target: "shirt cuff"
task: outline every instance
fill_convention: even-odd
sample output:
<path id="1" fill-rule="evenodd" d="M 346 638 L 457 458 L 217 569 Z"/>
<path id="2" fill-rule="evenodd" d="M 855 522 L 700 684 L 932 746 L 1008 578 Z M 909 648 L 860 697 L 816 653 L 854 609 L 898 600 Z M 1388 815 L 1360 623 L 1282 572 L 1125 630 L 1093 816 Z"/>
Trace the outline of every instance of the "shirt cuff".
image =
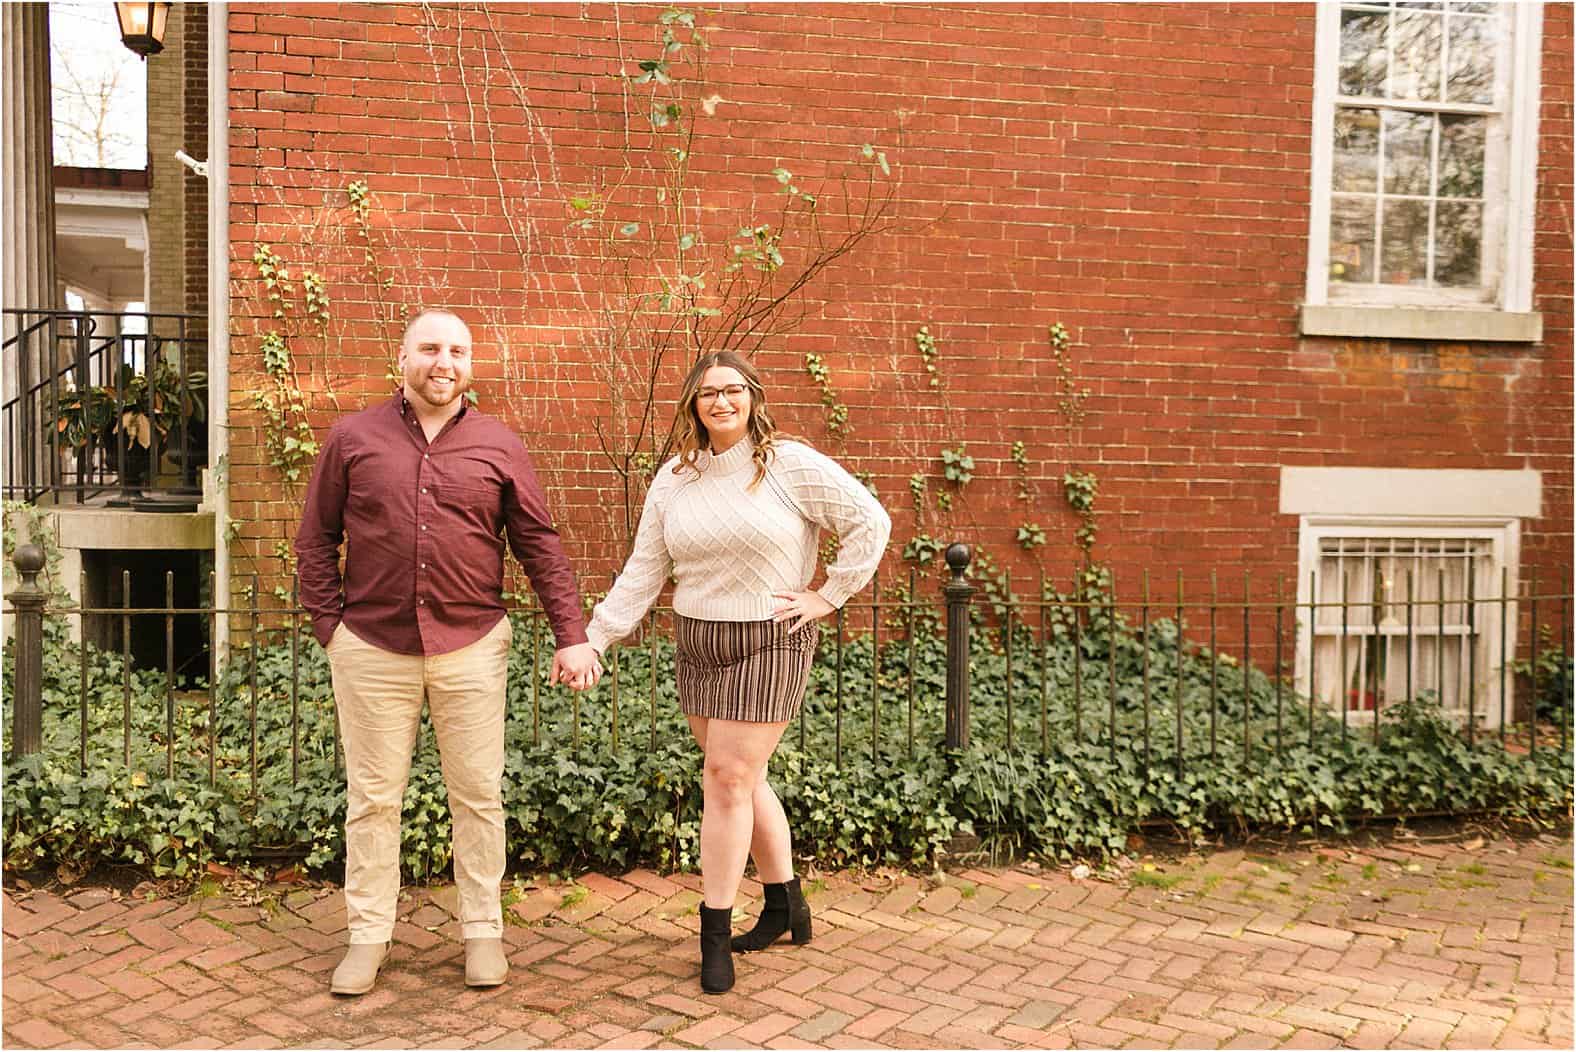
<path id="1" fill-rule="evenodd" d="M 326 649 L 335 631 L 342 620 L 342 616 L 326 615 L 321 617 L 313 617 L 312 622 L 312 631 L 319 644 Z"/>
<path id="2" fill-rule="evenodd" d="M 569 626 L 555 627 L 555 641 L 557 649 L 562 649 L 587 642 L 587 634 L 583 620 Z"/>
<path id="3" fill-rule="evenodd" d="M 827 581 L 819 588 L 814 591 L 835 608 L 839 609 L 846 603 L 853 593 L 840 585 Z"/>

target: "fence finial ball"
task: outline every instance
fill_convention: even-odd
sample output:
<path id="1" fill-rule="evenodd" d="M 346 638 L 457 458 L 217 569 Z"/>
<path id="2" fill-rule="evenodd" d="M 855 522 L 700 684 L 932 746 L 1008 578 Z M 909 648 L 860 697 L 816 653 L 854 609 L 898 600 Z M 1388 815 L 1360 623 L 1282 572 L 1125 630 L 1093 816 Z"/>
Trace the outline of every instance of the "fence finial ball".
<path id="1" fill-rule="evenodd" d="M 18 547 L 15 551 L 13 557 L 13 563 L 25 582 L 31 583 L 32 579 L 45 568 L 46 560 L 44 551 L 37 545 L 29 543 Z"/>
<path id="2" fill-rule="evenodd" d="M 962 577 L 970 562 L 972 553 L 970 546 L 961 542 L 954 542 L 945 549 L 944 556 L 947 564 L 955 577 Z"/>

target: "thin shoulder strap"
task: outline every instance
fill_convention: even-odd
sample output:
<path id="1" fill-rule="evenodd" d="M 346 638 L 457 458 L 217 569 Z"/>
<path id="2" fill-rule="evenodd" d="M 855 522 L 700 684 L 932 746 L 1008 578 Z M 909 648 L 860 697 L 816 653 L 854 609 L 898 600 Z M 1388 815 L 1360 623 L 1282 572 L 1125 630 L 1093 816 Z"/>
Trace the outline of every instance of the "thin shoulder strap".
<path id="1" fill-rule="evenodd" d="M 773 456 L 766 466 L 764 479 L 782 504 L 802 518 L 809 521 L 809 517 L 793 498 L 781 481 L 775 475 L 773 469 L 779 458 Z"/>

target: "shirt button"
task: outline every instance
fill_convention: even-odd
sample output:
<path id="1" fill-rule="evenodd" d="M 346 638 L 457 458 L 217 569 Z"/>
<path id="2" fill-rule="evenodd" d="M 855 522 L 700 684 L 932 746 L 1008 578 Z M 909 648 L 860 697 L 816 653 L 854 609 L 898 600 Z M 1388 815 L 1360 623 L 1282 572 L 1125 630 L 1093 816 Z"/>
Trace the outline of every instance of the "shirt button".
<path id="1" fill-rule="evenodd" d="M 424 599 L 419 597 L 417 601 L 418 605 L 424 605 Z"/>
<path id="2" fill-rule="evenodd" d="M 420 491 L 422 494 L 426 494 L 429 490 L 425 487 L 422 487 Z"/>
<path id="3" fill-rule="evenodd" d="M 426 524 L 422 524 L 421 527 L 420 527 L 422 531 L 427 531 L 428 528 Z"/>
<path id="4" fill-rule="evenodd" d="M 430 454 L 424 454 L 424 460 L 430 460 Z"/>

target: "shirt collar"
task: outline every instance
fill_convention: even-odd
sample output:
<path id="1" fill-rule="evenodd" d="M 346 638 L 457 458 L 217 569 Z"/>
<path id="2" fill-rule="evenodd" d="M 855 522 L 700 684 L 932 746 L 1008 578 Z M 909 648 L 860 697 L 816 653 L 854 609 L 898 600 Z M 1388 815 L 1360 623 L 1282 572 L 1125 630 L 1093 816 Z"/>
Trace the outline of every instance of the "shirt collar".
<path id="1" fill-rule="evenodd" d="M 411 411 L 408 401 L 402 387 L 395 390 L 395 401 L 398 411 L 402 418 L 406 418 Z M 456 421 L 465 416 L 469 410 L 469 402 L 462 394 L 460 410 L 452 420 Z"/>

